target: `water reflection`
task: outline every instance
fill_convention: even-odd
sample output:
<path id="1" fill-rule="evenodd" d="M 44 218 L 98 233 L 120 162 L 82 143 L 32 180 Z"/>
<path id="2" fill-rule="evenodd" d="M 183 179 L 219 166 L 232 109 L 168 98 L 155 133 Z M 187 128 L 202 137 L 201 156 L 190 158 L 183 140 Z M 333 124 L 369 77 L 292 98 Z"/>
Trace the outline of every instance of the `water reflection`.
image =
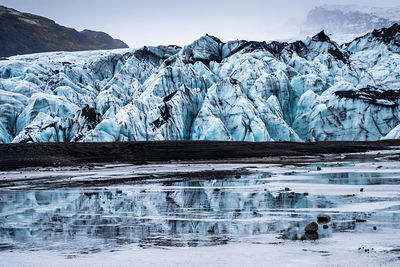
<path id="1" fill-rule="evenodd" d="M 110 248 L 121 245 L 134 243 L 141 247 L 164 246 L 207 246 L 242 241 L 250 236 L 259 237 L 258 242 L 263 242 L 262 235 L 274 234 L 276 238 L 295 240 L 326 238 L 338 231 L 374 231 L 373 226 L 384 224 L 398 229 L 400 220 L 399 206 L 394 206 L 387 209 L 372 212 L 342 211 L 334 209 L 348 203 L 375 202 L 375 198 L 334 195 L 314 195 L 282 189 L 273 191 L 269 190 L 271 173 L 257 173 L 243 176 L 239 179 L 234 177 L 218 180 L 204 180 L 181 182 L 165 182 L 80 189 L 76 188 L 65 189 L 16 191 L 8 190 L 0 191 L 0 249 L 64 249 L 78 250 L 82 253 L 95 252 L 99 249 Z M 281 176 L 287 181 L 287 176 L 294 177 L 307 175 L 306 179 L 294 180 L 291 182 L 316 184 L 321 183 L 355 185 L 372 184 L 379 181 L 380 184 L 391 184 L 399 180 L 399 173 L 346 173 L 333 171 L 329 173 L 317 174 L 307 172 L 276 174 L 271 176 Z M 317 237 L 304 235 L 304 226 L 315 219 L 320 209 L 325 210 L 333 209 L 331 214 L 332 220 L 327 226 L 320 225 Z"/>

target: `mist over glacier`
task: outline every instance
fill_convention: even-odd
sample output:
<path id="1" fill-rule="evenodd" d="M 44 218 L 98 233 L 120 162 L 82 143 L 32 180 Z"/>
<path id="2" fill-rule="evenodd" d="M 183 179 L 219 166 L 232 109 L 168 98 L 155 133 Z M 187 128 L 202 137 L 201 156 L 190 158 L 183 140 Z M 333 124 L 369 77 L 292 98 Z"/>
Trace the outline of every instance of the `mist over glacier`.
<path id="1" fill-rule="evenodd" d="M 340 47 L 323 32 L 304 40 L 291 43 L 279 42 L 262 42 L 237 40 L 224 43 L 215 37 L 207 35 L 184 47 L 173 46 L 143 47 L 138 49 L 80 52 L 55 52 L 11 57 L 0 61 L 0 143 L 31 142 L 178 140 L 287 141 L 363 140 L 378 140 L 384 138 L 398 138 L 400 134 L 399 122 L 400 70 L 400 26 L 396 24 L 387 29 L 376 30 Z"/>

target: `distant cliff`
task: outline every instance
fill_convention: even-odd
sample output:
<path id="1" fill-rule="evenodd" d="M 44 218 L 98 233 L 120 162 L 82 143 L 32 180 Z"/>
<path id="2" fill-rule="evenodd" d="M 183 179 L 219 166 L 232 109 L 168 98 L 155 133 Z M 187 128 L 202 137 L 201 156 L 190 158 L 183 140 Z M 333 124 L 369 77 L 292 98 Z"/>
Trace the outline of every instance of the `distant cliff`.
<path id="1" fill-rule="evenodd" d="M 310 35 L 321 30 L 324 30 L 329 33 L 342 34 L 356 34 L 361 35 L 376 29 L 387 27 L 400 22 L 400 7 L 388 8 L 371 7 L 367 6 L 351 5 L 325 5 L 314 8 L 310 11 L 302 27 L 302 33 Z"/>
<path id="2" fill-rule="evenodd" d="M 25 54 L 41 52 L 60 51 L 70 51 L 93 50 L 108 49 L 129 48 L 123 41 L 113 38 L 106 33 L 87 30 L 79 32 L 74 29 L 65 27 L 57 24 L 52 20 L 42 17 L 26 13 L 22 13 L 13 9 L 2 6 L 0 6 L 0 57 L 5 57 L 20 54 Z"/>

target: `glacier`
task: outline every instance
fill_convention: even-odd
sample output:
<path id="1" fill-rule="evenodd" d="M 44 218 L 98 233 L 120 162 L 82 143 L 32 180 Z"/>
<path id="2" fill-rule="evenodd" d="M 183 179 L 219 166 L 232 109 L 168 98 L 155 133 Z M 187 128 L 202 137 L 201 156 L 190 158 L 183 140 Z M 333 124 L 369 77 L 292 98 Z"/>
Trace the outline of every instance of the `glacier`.
<path id="1" fill-rule="evenodd" d="M 166 140 L 291 141 L 301 142 L 343 140 L 374 140 L 400 138 L 400 26 L 395 24 L 390 27 L 374 31 L 340 46 L 323 31 L 312 37 L 291 43 L 281 42 L 262 42 L 239 40 L 224 42 L 213 36 L 206 35 L 183 48 L 176 45 L 100 51 L 40 53 L 0 59 L 0 143 L 39 142 L 76 142 Z"/>

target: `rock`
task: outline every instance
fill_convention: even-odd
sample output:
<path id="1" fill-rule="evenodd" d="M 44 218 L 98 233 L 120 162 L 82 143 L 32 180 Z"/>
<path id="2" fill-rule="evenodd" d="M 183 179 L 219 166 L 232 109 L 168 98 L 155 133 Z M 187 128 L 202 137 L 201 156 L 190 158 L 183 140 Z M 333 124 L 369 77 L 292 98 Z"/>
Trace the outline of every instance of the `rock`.
<path id="1" fill-rule="evenodd" d="M 312 223 L 308 223 L 305 227 L 304 229 L 305 233 L 316 233 L 318 230 L 318 224 L 314 222 L 310 222 Z"/>
<path id="2" fill-rule="evenodd" d="M 364 188 L 360 188 L 360 192 L 363 192 L 364 190 Z"/>
<path id="3" fill-rule="evenodd" d="M 321 167 L 318 166 L 317 169 L 317 171 L 321 171 Z"/>
<path id="4" fill-rule="evenodd" d="M 306 232 L 305 234 L 305 238 L 308 240 L 316 240 L 320 237 L 319 236 L 318 232 Z"/>
<path id="5" fill-rule="evenodd" d="M 79 32 L 73 29 L 67 28 L 57 24 L 53 21 L 47 18 L 20 12 L 13 9 L 0 6 L 0 15 L 2 22 L 0 29 L 0 34 L 3 38 L 3 42 L 0 48 L 0 57 L 41 52 L 60 51 L 74 51 L 104 49 L 129 48 L 126 44 L 117 39 L 114 39 L 106 33 L 87 30 Z"/>
<path id="6" fill-rule="evenodd" d="M 330 227 L 327 225 L 323 225 L 323 229 L 328 229 Z"/>
<path id="7" fill-rule="evenodd" d="M 324 214 L 319 214 L 318 213 L 317 218 L 318 223 L 329 223 L 331 219 L 332 218 L 328 215 Z"/>
<path id="8" fill-rule="evenodd" d="M 290 188 L 289 187 L 285 187 L 284 190 L 285 191 L 290 191 Z"/>
<path id="9" fill-rule="evenodd" d="M 396 22 L 399 15 L 399 11 L 390 7 L 381 7 L 378 9 L 355 5 L 330 5 L 325 5 L 316 7 L 310 10 L 301 28 L 304 35 L 314 34 L 317 30 L 324 29 L 328 32 L 340 35 L 345 34 L 363 34 L 373 30 L 391 26 Z"/>

